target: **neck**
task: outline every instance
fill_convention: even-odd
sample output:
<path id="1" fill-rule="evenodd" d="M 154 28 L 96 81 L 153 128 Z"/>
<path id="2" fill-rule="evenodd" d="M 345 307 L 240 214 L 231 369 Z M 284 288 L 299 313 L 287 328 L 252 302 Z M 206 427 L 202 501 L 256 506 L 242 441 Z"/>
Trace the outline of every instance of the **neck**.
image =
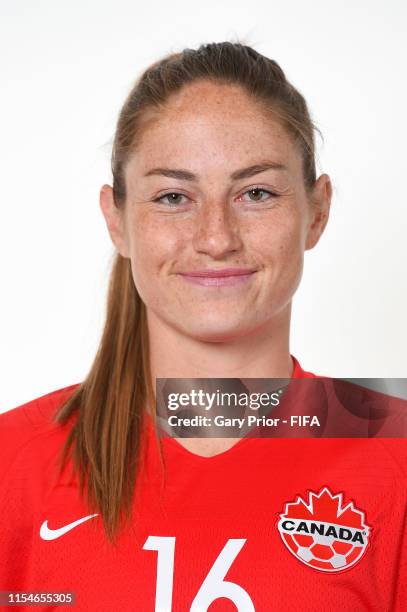
<path id="1" fill-rule="evenodd" d="M 147 319 L 149 338 L 151 377 L 155 388 L 155 378 L 290 378 L 294 369 L 289 349 L 289 335 L 291 303 L 271 321 L 251 334 L 238 337 L 226 342 L 205 342 L 181 333 L 148 311 Z"/>

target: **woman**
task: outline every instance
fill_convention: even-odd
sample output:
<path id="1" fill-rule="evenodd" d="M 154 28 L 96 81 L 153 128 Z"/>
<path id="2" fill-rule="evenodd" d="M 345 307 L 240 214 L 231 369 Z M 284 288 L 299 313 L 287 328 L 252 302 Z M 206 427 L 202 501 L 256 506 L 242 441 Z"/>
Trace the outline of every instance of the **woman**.
<path id="1" fill-rule="evenodd" d="M 147 68 L 128 95 L 119 117 L 112 153 L 113 186 L 103 185 L 100 195 L 101 209 L 117 253 L 111 277 L 106 323 L 98 352 L 86 380 L 37 399 L 1 417 L 4 463 L 1 505 L 3 554 L 0 587 L 4 591 L 75 592 L 77 610 L 240 610 L 403 610 L 406 555 L 402 536 L 406 510 L 406 489 L 396 486 L 405 475 L 405 444 L 395 440 L 244 438 L 156 438 L 155 423 L 155 379 L 182 378 L 284 379 L 313 378 L 289 352 L 290 306 L 302 274 L 304 252 L 316 245 L 327 223 L 332 190 L 328 175 L 316 176 L 313 127 L 305 101 L 276 63 L 243 44 L 212 43 L 169 56 Z"/>

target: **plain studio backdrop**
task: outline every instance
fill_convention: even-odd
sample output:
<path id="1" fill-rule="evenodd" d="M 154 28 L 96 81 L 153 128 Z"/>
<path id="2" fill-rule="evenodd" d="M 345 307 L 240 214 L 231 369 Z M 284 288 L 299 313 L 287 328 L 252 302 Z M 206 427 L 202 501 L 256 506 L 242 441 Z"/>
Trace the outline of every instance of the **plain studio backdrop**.
<path id="1" fill-rule="evenodd" d="M 405 377 L 406 323 L 406 151 L 406 4 L 401 1 L 309 2 L 288 0 L 195 2 L 183 1 L 77 0 L 73 2 L 1 0 L 1 115 L 1 259 L 2 263 L 1 330 L 1 412 L 49 392 L 81 381 L 88 371 L 96 351 L 104 320 L 107 285 L 113 250 L 98 203 L 100 185 L 111 182 L 110 163 L 111 143 L 120 106 L 142 69 L 165 54 L 203 43 L 238 39 L 280 63 L 288 78 L 304 95 L 325 142 L 318 139 L 318 171 L 330 174 L 334 188 L 330 222 L 317 248 L 306 253 L 303 281 L 293 301 L 291 351 L 305 368 L 321 375 L 340 377 Z"/>

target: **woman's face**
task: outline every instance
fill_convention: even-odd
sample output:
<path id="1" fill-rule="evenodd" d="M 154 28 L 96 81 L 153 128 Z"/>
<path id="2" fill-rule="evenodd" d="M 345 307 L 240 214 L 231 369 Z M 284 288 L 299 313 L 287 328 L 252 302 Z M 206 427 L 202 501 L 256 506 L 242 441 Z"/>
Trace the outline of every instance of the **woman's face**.
<path id="1" fill-rule="evenodd" d="M 304 250 L 315 245 L 327 221 L 331 191 L 329 177 L 322 175 L 313 190 L 313 203 L 305 189 L 300 152 L 281 123 L 270 118 L 240 87 L 202 81 L 190 84 L 168 101 L 164 110 L 151 119 L 143 131 L 138 147 L 125 168 L 127 195 L 124 209 L 119 213 L 112 203 L 111 187 L 102 188 L 101 205 L 108 222 L 111 235 L 120 253 L 130 259 L 135 285 L 147 308 L 149 325 L 159 322 L 196 339 L 219 342 L 255 332 L 272 324 L 276 316 L 290 311 L 290 302 L 302 275 Z"/>

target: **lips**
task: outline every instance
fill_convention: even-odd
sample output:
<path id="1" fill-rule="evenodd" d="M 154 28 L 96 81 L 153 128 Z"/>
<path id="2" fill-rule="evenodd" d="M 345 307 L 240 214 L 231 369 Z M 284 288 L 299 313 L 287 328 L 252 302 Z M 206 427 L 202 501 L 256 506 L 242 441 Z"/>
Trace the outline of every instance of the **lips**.
<path id="1" fill-rule="evenodd" d="M 185 281 L 207 287 L 218 287 L 239 285 L 248 281 L 252 278 L 256 271 L 256 270 L 244 268 L 224 268 L 222 269 L 207 269 L 195 270 L 185 273 L 181 273 L 180 275 Z"/>
<path id="2" fill-rule="evenodd" d="M 220 278 L 225 277 L 247 275 L 256 271 L 252 269 L 242 268 L 225 268 L 223 269 L 208 269 L 196 270 L 188 272 L 181 274 L 190 277 L 203 277 Z"/>

